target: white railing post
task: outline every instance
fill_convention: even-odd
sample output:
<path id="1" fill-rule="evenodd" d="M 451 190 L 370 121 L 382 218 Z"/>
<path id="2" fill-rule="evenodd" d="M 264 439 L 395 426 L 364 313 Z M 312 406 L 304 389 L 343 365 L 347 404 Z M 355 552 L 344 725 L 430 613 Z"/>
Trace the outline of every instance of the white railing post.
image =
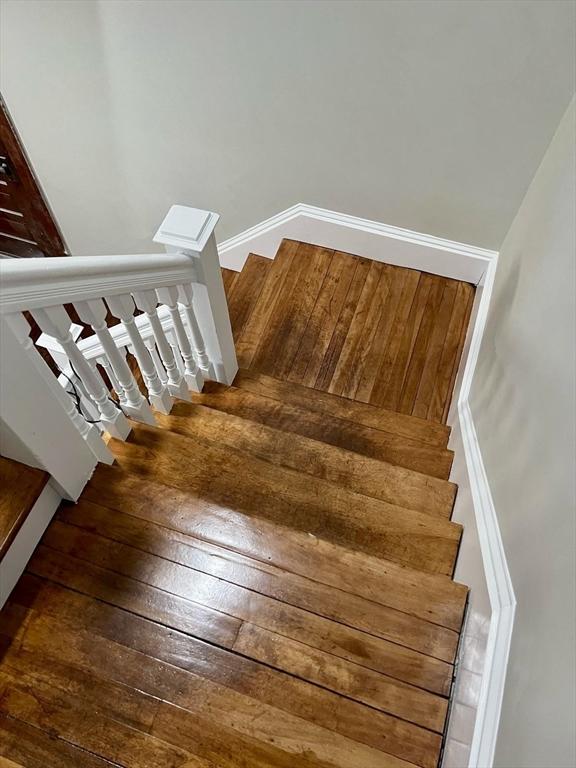
<path id="1" fill-rule="evenodd" d="M 2 439 L 0 447 L 3 455 L 47 471 L 64 497 L 73 500 L 77 499 L 93 471 L 98 459 L 111 464 L 113 458 L 96 429 L 74 415 L 72 402 L 38 352 L 29 336 L 31 328 L 20 313 L 0 317 L 0 348 L 2 355 L 0 370 L 0 419 L 2 423 Z"/>
<path id="2" fill-rule="evenodd" d="M 214 232 L 219 216 L 215 213 L 182 206 L 176 205 L 171 208 L 154 237 L 155 242 L 163 244 L 169 253 L 180 252 L 190 256 L 195 275 L 191 280 L 194 284 L 192 308 L 197 321 L 198 341 L 201 349 L 205 349 L 209 361 L 213 366 L 216 378 L 220 383 L 231 384 L 238 370 L 238 366 Z"/>

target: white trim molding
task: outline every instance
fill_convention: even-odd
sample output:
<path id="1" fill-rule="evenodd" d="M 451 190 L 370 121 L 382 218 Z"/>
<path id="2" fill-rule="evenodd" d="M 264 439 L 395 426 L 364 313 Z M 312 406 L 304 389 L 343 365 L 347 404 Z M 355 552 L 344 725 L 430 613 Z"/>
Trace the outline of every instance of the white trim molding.
<path id="1" fill-rule="evenodd" d="M 478 300 L 456 384 L 455 403 L 449 418 L 449 423 L 459 428 L 463 450 L 469 492 L 472 502 L 483 569 L 490 605 L 490 624 L 480 677 L 481 681 L 476 704 L 476 717 L 470 745 L 468 768 L 491 768 L 493 763 L 515 613 L 516 601 L 492 496 L 469 403 L 470 392 L 486 324 L 498 258 L 496 253 L 490 261 L 477 289 Z"/>
<path id="2" fill-rule="evenodd" d="M 219 244 L 218 249 L 221 266 L 240 272 L 250 252 L 273 259 L 283 238 L 298 240 L 359 255 L 374 260 L 417 269 L 478 284 L 497 252 L 353 216 L 299 203 Z"/>

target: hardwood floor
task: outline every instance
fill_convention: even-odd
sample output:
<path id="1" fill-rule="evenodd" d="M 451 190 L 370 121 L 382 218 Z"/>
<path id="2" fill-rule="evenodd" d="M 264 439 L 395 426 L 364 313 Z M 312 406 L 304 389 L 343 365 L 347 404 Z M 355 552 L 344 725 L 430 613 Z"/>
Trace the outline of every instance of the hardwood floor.
<path id="1" fill-rule="evenodd" d="M 0 457 L 0 559 L 3 557 L 49 479 L 48 474 L 41 470 L 33 468 L 4 457 Z"/>
<path id="2" fill-rule="evenodd" d="M 467 283 L 381 263 L 303 243 L 284 240 L 273 262 L 251 254 L 240 279 L 235 272 L 226 275 L 226 284 L 241 367 L 391 410 L 442 423 L 446 422 L 454 380 L 461 355 L 474 297 L 474 286 Z M 249 303 L 244 295 L 251 290 Z"/>
<path id="3" fill-rule="evenodd" d="M 438 768 L 468 588 L 452 580 L 462 529 L 450 520 L 457 489 L 448 479 L 453 458 L 445 418 L 473 294 L 470 286 L 288 241 L 274 262 L 252 255 L 242 274 L 223 272 L 242 369 L 231 388 L 210 382 L 188 402 L 177 402 L 170 415 L 156 414 L 157 427 L 134 424 L 129 440 L 108 442 L 116 460 L 113 466 L 99 465 L 78 504 L 63 503 L 0 616 L 0 767 L 53 768 L 120 766 L 134 768 Z"/>

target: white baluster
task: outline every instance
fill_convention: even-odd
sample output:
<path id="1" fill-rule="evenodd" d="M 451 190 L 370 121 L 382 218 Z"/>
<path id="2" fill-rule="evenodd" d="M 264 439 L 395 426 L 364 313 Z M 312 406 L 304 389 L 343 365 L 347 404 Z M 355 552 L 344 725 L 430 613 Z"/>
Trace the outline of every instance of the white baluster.
<path id="1" fill-rule="evenodd" d="M 85 441 L 99 461 L 109 464 L 113 463 L 114 457 L 104 442 L 101 437 L 100 431 L 96 425 L 88 422 L 83 414 L 79 412 L 73 397 L 78 396 L 80 405 L 86 395 L 84 388 L 76 381 L 73 388 L 69 381 L 68 386 L 65 391 L 68 395 L 69 406 L 67 406 L 67 411 L 71 420 Z M 90 413 L 86 415 L 90 418 Z"/>
<path id="2" fill-rule="evenodd" d="M 102 365 L 110 381 L 111 385 L 119 400 L 124 410 L 127 405 L 127 399 L 124 390 L 116 376 L 108 358 L 104 356 L 100 356 L 96 359 L 98 364 Z"/>
<path id="3" fill-rule="evenodd" d="M 176 286 L 160 288 L 156 290 L 159 300 L 167 306 L 169 310 L 175 334 L 182 357 L 184 361 L 185 370 L 184 377 L 189 387 L 194 390 L 200 392 L 202 389 L 204 381 L 202 373 L 196 363 L 190 343 L 178 306 L 178 290 Z"/>
<path id="4" fill-rule="evenodd" d="M 137 307 L 145 312 L 153 332 L 157 350 L 159 354 L 166 372 L 168 381 L 168 387 L 172 395 L 181 399 L 190 400 L 187 385 L 179 369 L 174 353 L 168 340 L 157 312 L 158 299 L 155 292 L 150 290 L 133 293 Z"/>
<path id="5" fill-rule="evenodd" d="M 172 407 L 173 401 L 167 386 L 163 385 L 159 377 L 152 359 L 135 322 L 134 314 L 134 301 L 130 295 L 106 297 L 106 301 L 113 315 L 121 319 L 128 335 L 130 343 L 146 384 L 150 401 L 155 408 L 165 414 L 169 413 Z"/>
<path id="6" fill-rule="evenodd" d="M 31 312 L 42 331 L 56 338 L 64 350 L 73 368 L 82 381 L 91 398 L 97 405 L 103 427 L 111 436 L 124 440 L 132 430 L 124 415 L 117 407 L 110 398 L 106 387 L 99 373 L 93 369 L 76 345 L 70 332 L 71 320 L 63 307 L 52 307 L 44 309 L 36 309 Z"/>
<path id="7" fill-rule="evenodd" d="M 146 337 L 144 340 L 155 366 L 159 378 L 163 385 L 168 385 L 168 376 L 160 357 L 153 337 Z"/>
<path id="8" fill-rule="evenodd" d="M 74 303 L 75 307 L 81 320 L 91 326 L 101 343 L 115 380 L 119 387 L 113 385 L 117 392 L 127 414 L 136 420 L 150 424 L 156 424 L 153 415 L 148 403 L 141 393 L 123 354 L 118 348 L 106 324 L 107 308 L 102 299 Z M 122 401 L 122 393 L 124 393 L 124 401 Z"/>
<path id="9" fill-rule="evenodd" d="M 209 358 L 205 348 L 204 340 L 193 307 L 193 288 L 191 284 L 184 284 L 178 287 L 178 302 L 184 309 L 190 332 L 192 341 L 192 345 L 197 362 L 205 378 L 216 379 L 215 369 Z"/>

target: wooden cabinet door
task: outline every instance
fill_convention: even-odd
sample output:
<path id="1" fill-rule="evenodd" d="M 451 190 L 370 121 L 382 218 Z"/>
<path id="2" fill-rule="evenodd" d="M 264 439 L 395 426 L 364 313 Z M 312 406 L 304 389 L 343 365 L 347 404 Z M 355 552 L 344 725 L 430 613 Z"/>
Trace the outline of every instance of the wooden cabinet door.
<path id="1" fill-rule="evenodd" d="M 0 98 L 0 255 L 16 257 L 60 256 L 66 255 L 66 249 L 61 234 L 45 200 L 7 111 L 4 103 Z"/>

